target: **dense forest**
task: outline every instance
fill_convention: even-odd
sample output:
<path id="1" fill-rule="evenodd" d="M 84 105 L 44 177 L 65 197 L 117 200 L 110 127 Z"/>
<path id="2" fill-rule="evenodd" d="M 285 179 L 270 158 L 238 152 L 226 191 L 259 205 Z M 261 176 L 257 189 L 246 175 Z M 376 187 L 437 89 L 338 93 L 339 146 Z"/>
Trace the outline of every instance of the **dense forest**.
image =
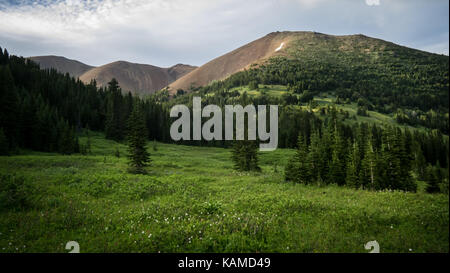
<path id="1" fill-rule="evenodd" d="M 132 105 L 138 101 L 142 102 L 148 128 L 152 128 L 147 134 L 151 139 L 168 140 L 166 133 L 167 120 L 169 116 L 161 110 L 162 106 L 149 100 L 144 101 L 137 97 L 133 97 L 130 93 L 123 95 L 117 81 L 113 79 L 106 88 L 97 88 L 95 80 L 86 86 L 81 81 L 60 73 L 53 69 L 47 70 L 41 70 L 37 64 L 22 57 L 10 56 L 6 49 L 0 53 L 0 101 L 2 105 L 0 112 L 0 137 L 3 153 L 14 153 L 20 148 L 42 151 L 69 154 L 79 151 L 79 145 L 77 136 L 84 127 L 96 131 L 104 131 L 107 137 L 119 141 L 124 139 L 126 131 L 126 122 L 132 110 Z"/>
<path id="2" fill-rule="evenodd" d="M 227 104 L 280 104 L 279 119 L 279 148 L 297 148 L 297 154 L 286 168 L 286 180 L 304 183 L 334 183 L 366 188 L 416 190 L 415 178 L 427 181 L 429 185 L 429 192 L 448 191 L 448 129 L 448 71 L 442 71 L 441 67 L 448 66 L 448 58 L 436 57 L 436 66 L 410 64 L 396 68 L 403 77 L 393 74 L 391 78 L 369 74 L 374 72 L 361 66 L 359 78 L 355 79 L 339 66 L 317 65 L 317 70 L 303 70 L 297 60 L 272 59 L 269 64 L 238 73 L 225 80 L 197 89 L 195 93 L 185 94 L 182 90 L 170 101 L 166 91 L 144 98 L 123 93 L 118 82 L 113 78 L 107 87 L 97 87 L 95 80 L 87 85 L 76 79 L 53 70 L 41 70 L 38 65 L 22 57 L 10 56 L 5 48 L 0 52 L 0 154 L 16 154 L 22 149 L 68 154 L 80 152 L 86 144 L 78 142 L 78 136 L 86 129 L 104 132 L 107 138 L 122 142 L 127 134 L 127 121 L 135 104 L 139 103 L 144 116 L 149 139 L 170 143 L 169 127 L 174 119 L 169 118 L 170 106 L 182 103 L 192 107 L 192 95 L 202 95 L 202 104 L 215 104 L 222 107 Z M 308 102 L 311 94 L 332 89 L 343 100 L 358 101 L 359 105 L 382 112 L 403 113 L 404 122 L 414 123 L 409 117 L 410 111 L 415 111 L 417 119 L 425 126 L 436 130 L 418 131 L 364 123 L 345 124 L 346 115 L 331 105 L 321 110 L 319 114 L 297 107 L 296 103 Z M 252 97 L 236 92 L 228 92 L 229 88 L 256 83 L 287 84 L 297 96 L 272 97 L 267 95 Z M 186 141 L 182 144 L 227 147 L 233 145 L 225 141 Z M 405 69 L 411 66 L 413 73 L 408 74 Z M 415 89 L 405 88 L 415 85 Z"/>

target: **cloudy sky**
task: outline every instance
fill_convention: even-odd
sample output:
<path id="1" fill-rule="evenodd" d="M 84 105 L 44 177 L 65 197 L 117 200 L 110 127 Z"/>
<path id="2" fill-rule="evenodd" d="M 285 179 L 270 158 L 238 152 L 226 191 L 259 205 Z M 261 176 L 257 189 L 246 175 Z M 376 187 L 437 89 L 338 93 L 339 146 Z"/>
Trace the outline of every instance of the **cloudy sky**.
<path id="1" fill-rule="evenodd" d="M 449 55 L 449 0 L 443 0 L 182 0 L 60 0 L 52 1 L 46 0 L 36 1 L 22 0 L 16 1 L 0 0 L 0 46 L 7 49 L 13 54 L 25 56 L 48 55 L 59 55 L 78 60 L 91 65 L 100 65 L 119 60 L 150 64 L 166 67 L 179 63 L 200 65 L 229 51 L 274 31 L 293 30 L 306 30 L 338 35 L 355 34 L 359 33 L 419 49 Z"/>

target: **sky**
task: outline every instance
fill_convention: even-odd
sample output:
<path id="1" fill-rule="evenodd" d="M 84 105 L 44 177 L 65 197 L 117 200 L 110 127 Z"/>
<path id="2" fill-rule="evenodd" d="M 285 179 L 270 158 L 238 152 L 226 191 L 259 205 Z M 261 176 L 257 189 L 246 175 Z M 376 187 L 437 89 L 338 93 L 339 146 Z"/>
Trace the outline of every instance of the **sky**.
<path id="1" fill-rule="evenodd" d="M 38 1 L 22 0 L 15 1 L 0 0 L 0 47 L 5 48 L 12 54 L 23 56 L 56 55 L 78 60 L 87 64 L 97 66 L 119 60 L 156 65 L 162 67 L 168 67 L 178 63 L 201 65 L 232 50 L 274 31 L 313 31 L 336 35 L 362 34 L 418 49 L 441 54 L 449 55 L 449 0 L 443 0 L 84 0 L 42 0 Z"/>

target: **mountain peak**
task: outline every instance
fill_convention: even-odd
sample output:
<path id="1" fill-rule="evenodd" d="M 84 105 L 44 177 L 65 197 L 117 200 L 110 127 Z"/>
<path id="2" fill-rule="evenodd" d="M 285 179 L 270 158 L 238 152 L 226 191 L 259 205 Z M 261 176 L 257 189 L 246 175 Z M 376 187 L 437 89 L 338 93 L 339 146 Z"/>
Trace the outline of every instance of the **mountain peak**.
<path id="1" fill-rule="evenodd" d="M 76 60 L 69 59 L 62 56 L 49 55 L 45 56 L 36 56 L 28 57 L 27 59 L 31 60 L 39 64 L 42 69 L 48 69 L 53 68 L 60 72 L 64 73 L 68 73 L 72 76 L 77 78 L 87 71 L 95 67 L 83 63 Z"/>

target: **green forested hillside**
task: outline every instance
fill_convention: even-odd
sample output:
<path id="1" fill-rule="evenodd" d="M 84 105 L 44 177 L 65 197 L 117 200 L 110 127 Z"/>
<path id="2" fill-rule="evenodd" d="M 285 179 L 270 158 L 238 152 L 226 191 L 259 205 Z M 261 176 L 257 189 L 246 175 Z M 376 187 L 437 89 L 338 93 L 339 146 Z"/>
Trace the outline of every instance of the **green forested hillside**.
<path id="1" fill-rule="evenodd" d="M 437 129 L 448 135 L 449 128 L 448 117 L 449 101 L 449 57 L 421 51 L 397 45 L 389 42 L 360 35 L 334 36 L 317 33 L 303 33 L 289 44 L 286 56 L 273 58 L 263 64 L 254 66 L 248 70 L 237 73 L 220 82 L 215 82 L 206 87 L 196 89 L 201 93 L 226 91 L 235 87 L 258 84 L 277 84 L 286 86 L 290 93 L 296 96 L 298 101 L 285 96 L 285 100 L 288 104 L 305 103 L 324 92 L 333 94 L 340 103 L 356 102 L 363 112 L 369 110 L 392 115 L 398 122 L 415 126 L 420 125 L 428 128 Z"/>

